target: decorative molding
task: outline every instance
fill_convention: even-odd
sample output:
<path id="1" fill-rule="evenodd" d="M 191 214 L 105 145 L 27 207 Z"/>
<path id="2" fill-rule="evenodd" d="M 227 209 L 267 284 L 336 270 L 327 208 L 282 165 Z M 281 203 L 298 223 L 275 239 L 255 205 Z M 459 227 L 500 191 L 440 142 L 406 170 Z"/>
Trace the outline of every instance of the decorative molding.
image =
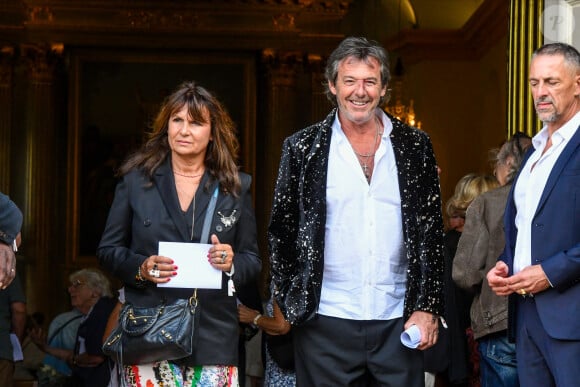
<path id="1" fill-rule="evenodd" d="M 303 64 L 303 53 L 296 51 L 278 51 L 271 49 L 264 49 L 262 52 L 262 62 L 266 70 L 266 75 L 272 87 L 296 87 L 296 75 L 298 70 Z"/>
<path id="2" fill-rule="evenodd" d="M 0 48 L 0 88 L 9 90 L 12 85 L 13 69 L 13 65 L 15 54 L 15 50 L 13 46 L 5 46 Z"/>
<path id="3" fill-rule="evenodd" d="M 0 3 L 0 41 L 62 41 L 66 45 L 133 46 L 195 48 L 262 48 L 264 39 L 271 46 L 282 48 L 299 39 L 307 45 L 334 44 L 343 37 L 341 22 L 353 0 L 199 0 L 193 1 L 177 0 L 155 1 L 137 0 L 90 0 L 81 2 L 66 0 L 14 0 Z"/>
<path id="4" fill-rule="evenodd" d="M 396 53 L 405 58 L 405 64 L 420 62 L 426 60 L 478 60 L 499 39 L 507 34 L 509 25 L 509 3 L 505 0 L 485 0 L 462 28 L 455 30 L 446 30 L 424 29 L 402 31 L 396 36 L 388 40 L 384 45 L 388 50 Z"/>
<path id="5" fill-rule="evenodd" d="M 45 45 L 22 44 L 20 48 L 21 59 L 27 64 L 30 75 L 30 80 L 32 84 L 39 85 L 53 85 L 55 78 L 55 71 L 60 64 L 62 64 L 63 56 L 63 44 Z"/>

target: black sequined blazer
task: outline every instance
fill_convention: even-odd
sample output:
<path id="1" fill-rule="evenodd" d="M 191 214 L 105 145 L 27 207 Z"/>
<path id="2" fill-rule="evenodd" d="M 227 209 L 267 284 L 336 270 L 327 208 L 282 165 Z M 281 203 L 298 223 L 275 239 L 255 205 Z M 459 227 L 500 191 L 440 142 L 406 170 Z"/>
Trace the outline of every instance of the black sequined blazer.
<path id="1" fill-rule="evenodd" d="M 295 326 L 310 319 L 317 313 L 320 298 L 323 272 L 326 211 L 326 186 L 328 159 L 333 121 L 336 113 L 336 108 L 322 121 L 293 134 L 284 141 L 268 231 L 268 240 L 270 249 L 272 278 L 276 287 L 276 298 L 287 320 Z M 407 288 L 405 297 L 404 318 L 408 318 L 414 311 L 420 310 L 443 315 L 443 229 L 439 180 L 436 169 L 436 163 L 430 139 L 426 133 L 408 126 L 390 116 L 394 128 L 390 136 L 396 161 L 401 199 L 404 240 L 408 262 Z"/>

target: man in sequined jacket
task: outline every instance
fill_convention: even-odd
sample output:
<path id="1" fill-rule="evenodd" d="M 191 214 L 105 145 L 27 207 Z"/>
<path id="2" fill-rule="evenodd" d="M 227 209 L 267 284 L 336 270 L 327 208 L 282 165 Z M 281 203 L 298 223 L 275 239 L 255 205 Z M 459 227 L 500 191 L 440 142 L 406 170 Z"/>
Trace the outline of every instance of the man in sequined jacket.
<path id="1" fill-rule="evenodd" d="M 293 325 L 297 386 L 388 385 L 423 386 L 422 352 L 402 346 L 400 334 L 415 324 L 421 335 L 416 348 L 422 351 L 437 342 L 438 318 L 443 312 L 443 234 L 440 193 L 435 157 L 427 134 L 404 124 L 378 108 L 386 93 L 389 76 L 387 53 L 374 42 L 352 37 L 345 39 L 329 57 L 325 75 L 328 82 L 327 95 L 337 107 L 322 121 L 290 136 L 284 142 L 268 232 L 275 297 L 285 317 Z"/>

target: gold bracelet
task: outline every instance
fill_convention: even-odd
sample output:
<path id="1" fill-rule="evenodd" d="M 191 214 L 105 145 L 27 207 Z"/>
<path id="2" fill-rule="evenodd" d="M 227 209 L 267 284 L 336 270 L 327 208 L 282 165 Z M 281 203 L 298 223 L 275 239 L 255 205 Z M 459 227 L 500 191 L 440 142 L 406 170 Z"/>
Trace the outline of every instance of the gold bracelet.
<path id="1" fill-rule="evenodd" d="M 135 279 L 138 286 L 145 286 L 145 285 L 147 281 L 141 274 L 141 269 L 140 271 L 141 265 L 140 267 L 139 265 L 138 270 L 135 276 Z"/>
<path id="2" fill-rule="evenodd" d="M 253 320 L 253 324 L 256 326 L 258 326 L 258 321 L 262 316 L 262 314 L 258 313 Z"/>

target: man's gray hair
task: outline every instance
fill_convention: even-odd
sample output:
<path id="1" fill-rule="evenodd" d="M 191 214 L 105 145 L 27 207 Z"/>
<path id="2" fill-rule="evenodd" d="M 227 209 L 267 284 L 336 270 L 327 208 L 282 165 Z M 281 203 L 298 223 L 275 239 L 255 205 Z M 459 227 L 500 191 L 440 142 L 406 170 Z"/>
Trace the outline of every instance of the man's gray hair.
<path id="1" fill-rule="evenodd" d="M 385 87 L 390 82 L 390 72 L 388 60 L 388 55 L 385 49 L 375 41 L 367 39 L 363 37 L 346 37 L 331 54 L 328 59 L 325 70 L 325 77 L 326 81 L 324 84 L 326 96 L 336 106 L 336 96 L 330 90 L 328 83 L 335 84 L 338 76 L 338 68 L 341 62 L 348 57 L 352 57 L 367 62 L 370 58 L 374 58 L 380 63 L 381 83 L 381 87 Z M 381 97 L 381 103 L 383 102 Z"/>
<path id="2" fill-rule="evenodd" d="M 576 72 L 580 72 L 580 52 L 574 47 L 565 43 L 558 42 L 556 43 L 550 43 L 542 46 L 535 51 L 532 56 L 532 59 L 540 55 L 562 55 L 566 63 L 570 64 Z"/>

